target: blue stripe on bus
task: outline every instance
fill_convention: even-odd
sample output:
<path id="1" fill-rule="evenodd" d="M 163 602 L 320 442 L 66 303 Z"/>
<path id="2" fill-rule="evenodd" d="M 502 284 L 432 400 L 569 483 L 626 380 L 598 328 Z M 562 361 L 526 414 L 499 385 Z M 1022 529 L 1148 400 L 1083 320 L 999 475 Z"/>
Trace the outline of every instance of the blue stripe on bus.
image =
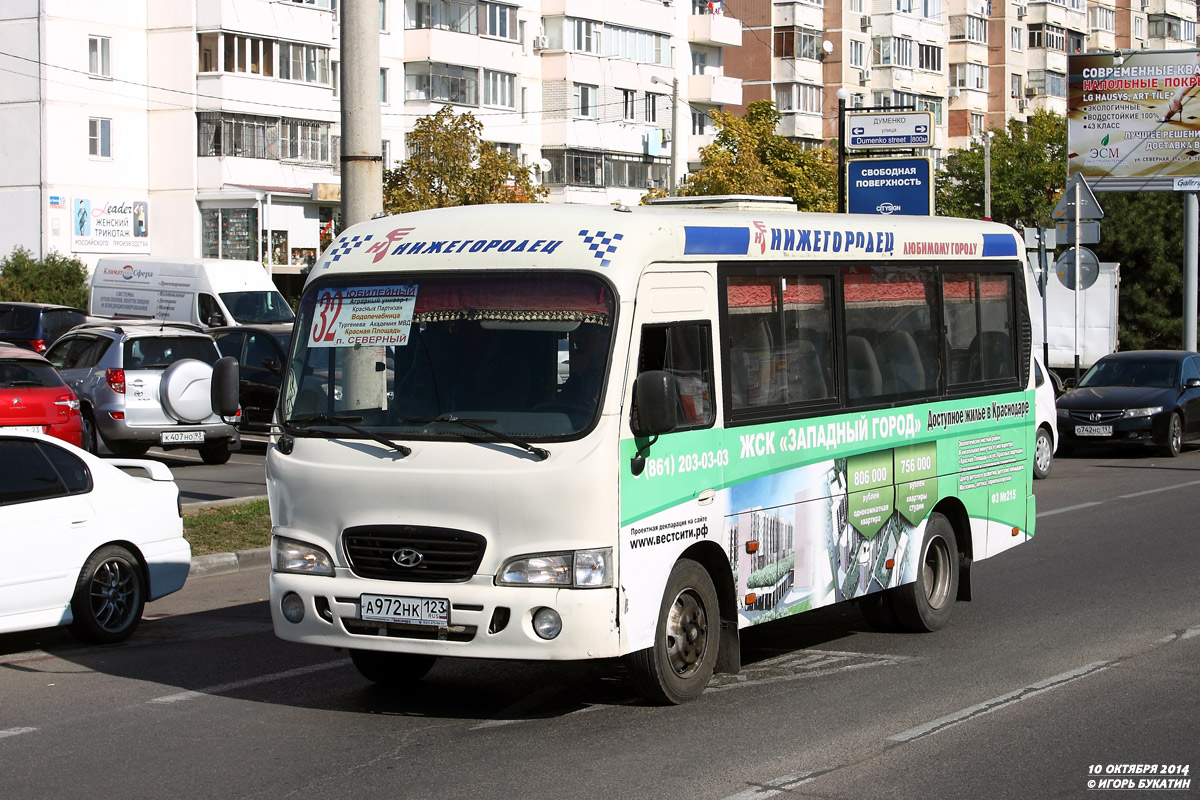
<path id="1" fill-rule="evenodd" d="M 1009 234 L 983 234 L 983 257 L 1016 256 L 1017 252 L 1016 241 L 1013 235 Z"/>
<path id="2" fill-rule="evenodd" d="M 696 226 L 685 226 L 685 254 L 705 255 L 728 254 L 744 255 L 748 252 L 750 232 L 749 228 Z"/>

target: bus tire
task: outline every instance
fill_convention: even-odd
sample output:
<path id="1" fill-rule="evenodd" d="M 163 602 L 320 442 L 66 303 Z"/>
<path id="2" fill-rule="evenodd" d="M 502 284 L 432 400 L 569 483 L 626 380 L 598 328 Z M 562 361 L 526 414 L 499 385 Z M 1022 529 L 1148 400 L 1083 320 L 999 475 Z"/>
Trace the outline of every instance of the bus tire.
<path id="1" fill-rule="evenodd" d="M 898 620 L 905 630 L 916 632 L 932 632 L 940 629 L 948 623 L 958 591 L 959 575 L 959 556 L 953 527 L 943 515 L 934 512 L 928 519 L 918 561 L 916 581 L 896 588 L 892 598 Z"/>
<path id="2" fill-rule="evenodd" d="M 858 600 L 858 607 L 867 624 L 873 629 L 882 632 L 891 632 L 900 630 L 901 626 L 892 601 L 891 590 L 875 591 L 863 597 Z"/>
<path id="3" fill-rule="evenodd" d="M 720 635 L 720 614 L 717 594 L 709 573 L 698 563 L 689 559 L 680 559 L 672 569 L 661 604 L 652 647 L 632 654 L 630 658 L 631 671 L 635 685 L 641 695 L 650 702 L 663 705 L 684 703 L 695 699 L 704 691 L 712 676 L 718 652 Z"/>
<path id="4" fill-rule="evenodd" d="M 418 681 L 428 673 L 436 661 L 437 656 L 403 653 L 398 653 L 351 649 L 349 652 L 352 662 L 361 675 L 368 680 L 382 685 L 395 686 Z"/>

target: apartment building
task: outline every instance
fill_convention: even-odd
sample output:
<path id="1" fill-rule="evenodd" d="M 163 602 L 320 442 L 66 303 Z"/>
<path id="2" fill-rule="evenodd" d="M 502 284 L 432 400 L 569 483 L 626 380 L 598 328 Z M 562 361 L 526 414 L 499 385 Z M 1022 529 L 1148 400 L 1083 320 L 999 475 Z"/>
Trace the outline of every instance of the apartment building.
<path id="1" fill-rule="evenodd" d="M 576 0 L 89 0 L 6 0 L 0 11 L 0 122 L 6 132 L 0 174 L 0 253 L 23 245 L 37 256 L 53 251 L 77 256 L 90 266 L 102 255 L 247 259 L 263 262 L 281 285 L 295 285 L 335 232 L 339 206 L 341 121 L 339 3 L 362 2 L 378 7 L 380 46 L 379 96 L 384 166 L 391 167 L 404 157 L 404 136 L 416 121 L 448 104 L 479 119 L 484 141 L 514 154 L 548 188 L 550 203 L 636 203 L 651 187 L 674 187 L 712 136 L 707 110 L 741 103 L 740 81 L 724 75 L 724 50 L 741 44 L 741 22 L 720 13 L 720 4 L 690 0 L 614 0 L 601 4 Z"/>

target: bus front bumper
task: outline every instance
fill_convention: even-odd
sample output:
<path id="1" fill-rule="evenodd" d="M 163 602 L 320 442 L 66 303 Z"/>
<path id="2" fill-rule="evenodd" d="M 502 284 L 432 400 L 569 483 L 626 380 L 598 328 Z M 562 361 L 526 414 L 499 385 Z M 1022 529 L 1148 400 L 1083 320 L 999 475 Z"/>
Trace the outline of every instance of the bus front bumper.
<path id="1" fill-rule="evenodd" d="M 457 657 L 535 660 L 578 660 L 620 656 L 620 639 L 616 612 L 617 590 L 613 588 L 587 589 L 494 586 L 492 576 L 476 576 L 466 583 L 407 583 L 371 580 L 346 575 L 340 569 L 335 577 L 273 572 L 270 577 L 270 607 L 275 634 L 284 640 L 332 647 Z M 360 599 L 363 594 L 410 598 L 445 598 L 450 602 L 449 625 L 418 625 L 362 620 Z M 561 620 L 561 632 L 551 640 L 539 635 L 534 626 L 535 613 L 550 608 Z"/>

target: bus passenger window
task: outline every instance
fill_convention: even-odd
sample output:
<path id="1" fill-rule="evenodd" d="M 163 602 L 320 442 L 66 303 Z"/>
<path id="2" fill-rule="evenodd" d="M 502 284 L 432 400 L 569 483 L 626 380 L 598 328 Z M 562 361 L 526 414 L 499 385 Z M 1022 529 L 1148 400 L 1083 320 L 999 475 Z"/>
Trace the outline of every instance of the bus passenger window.
<path id="1" fill-rule="evenodd" d="M 943 283 L 945 328 L 950 360 L 949 385 L 1016 379 L 1016 360 L 1013 355 L 1015 322 L 1013 282 L 1011 276 L 964 273 L 947 275 Z"/>
<path id="2" fill-rule="evenodd" d="M 642 330 L 642 340 L 638 360 L 638 372 L 664 370 L 674 375 L 678 396 L 676 415 L 678 429 L 709 427 L 714 421 L 711 331 L 708 322 L 691 322 L 660 326 L 645 326 Z M 637 399 L 635 394 L 633 401 L 633 418 L 637 417 Z"/>

